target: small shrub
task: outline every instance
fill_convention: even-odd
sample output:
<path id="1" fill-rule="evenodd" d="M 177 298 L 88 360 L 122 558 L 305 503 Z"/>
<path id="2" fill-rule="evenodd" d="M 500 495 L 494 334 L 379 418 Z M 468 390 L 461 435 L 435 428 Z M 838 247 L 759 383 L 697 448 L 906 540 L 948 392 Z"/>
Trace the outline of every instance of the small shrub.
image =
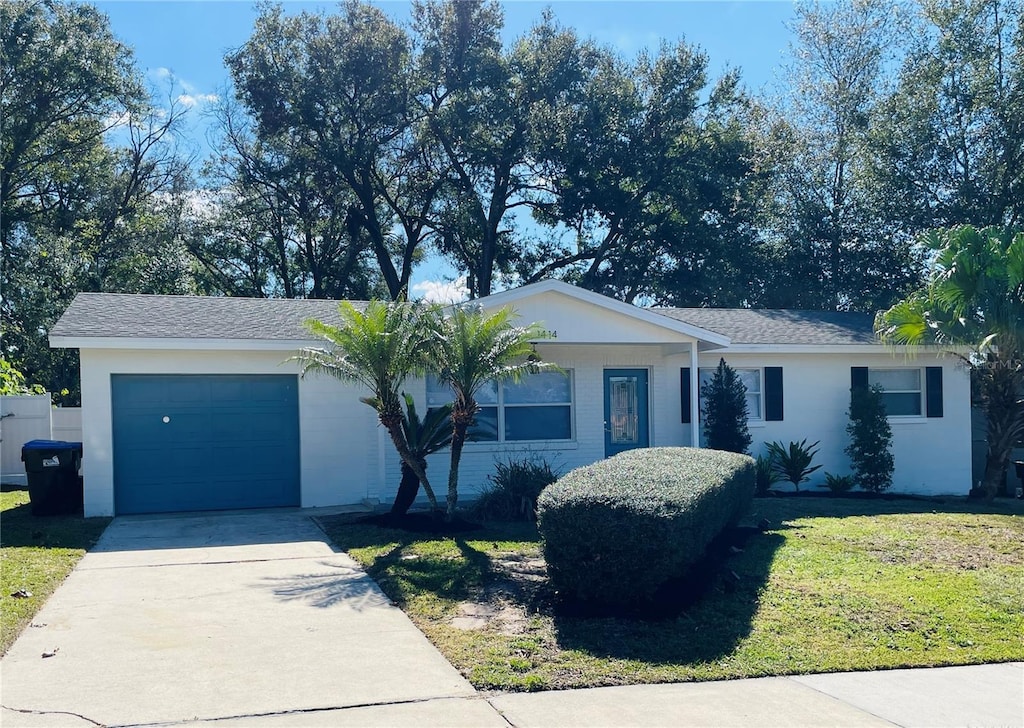
<path id="1" fill-rule="evenodd" d="M 479 519 L 501 521 L 532 520 L 536 518 L 536 507 L 537 499 L 543 489 L 556 481 L 558 476 L 549 463 L 542 458 L 496 461 L 496 473 L 488 478 L 490 484 L 482 490 L 473 509 L 473 515 Z"/>
<path id="2" fill-rule="evenodd" d="M 755 464 L 755 495 L 762 496 L 768 493 L 772 485 L 778 482 L 782 479 L 775 467 L 774 459 L 769 455 L 758 455 Z"/>
<path id="3" fill-rule="evenodd" d="M 752 441 L 748 427 L 748 409 L 746 401 L 746 388 L 735 371 L 727 365 L 724 359 L 720 359 L 712 379 L 703 393 L 704 404 L 703 415 L 703 426 L 708 448 L 746 454 Z"/>
<path id="4" fill-rule="evenodd" d="M 891 449 L 892 432 L 886 415 L 881 388 L 876 385 L 871 387 L 856 387 L 851 389 L 851 400 L 848 412 L 850 421 L 846 428 L 851 440 L 845 451 L 851 460 L 857 484 L 866 491 L 880 493 L 891 487 L 894 468 L 894 459 Z"/>
<path id="5" fill-rule="evenodd" d="M 836 494 L 848 492 L 853 488 L 856 482 L 852 475 L 837 475 L 825 472 L 825 483 L 821 487 L 828 488 L 830 492 Z"/>
<path id="6" fill-rule="evenodd" d="M 754 492 L 755 460 L 745 455 L 696 448 L 653 448 L 628 451 L 606 460 L 574 470 L 543 491 L 538 501 L 538 526 L 544 542 L 544 553 L 552 583 L 564 596 L 616 606 L 626 606 L 650 600 L 665 582 L 681 576 L 703 555 L 709 543 L 726 527 L 737 520 L 749 504 Z"/>
<path id="7" fill-rule="evenodd" d="M 798 493 L 800 483 L 808 481 L 811 474 L 823 466 L 821 465 L 810 467 L 816 453 L 820 440 L 808 446 L 806 439 L 798 443 L 791 441 L 787 449 L 779 442 L 767 443 L 768 452 L 774 463 L 774 469 L 781 479 L 793 483 Z"/>

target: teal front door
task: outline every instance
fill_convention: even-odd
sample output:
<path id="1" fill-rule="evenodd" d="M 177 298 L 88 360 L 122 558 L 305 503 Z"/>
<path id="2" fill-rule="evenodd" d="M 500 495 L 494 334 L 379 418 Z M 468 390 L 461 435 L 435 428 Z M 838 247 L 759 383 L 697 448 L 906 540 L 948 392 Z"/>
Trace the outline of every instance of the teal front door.
<path id="1" fill-rule="evenodd" d="M 298 383 L 295 375 L 111 375 L 115 512 L 123 514 L 299 506 L 300 490 Z"/>
<path id="2" fill-rule="evenodd" d="M 605 369 L 604 374 L 604 408 L 605 456 L 609 457 L 629 449 L 649 447 L 648 395 L 648 371 L 644 369 Z"/>

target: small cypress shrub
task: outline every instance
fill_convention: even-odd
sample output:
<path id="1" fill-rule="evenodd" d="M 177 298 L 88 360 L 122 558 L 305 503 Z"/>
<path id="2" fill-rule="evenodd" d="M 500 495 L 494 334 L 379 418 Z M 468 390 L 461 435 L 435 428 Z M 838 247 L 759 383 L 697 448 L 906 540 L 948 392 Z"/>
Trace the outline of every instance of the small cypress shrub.
<path id="1" fill-rule="evenodd" d="M 746 401 L 746 388 L 735 371 L 721 358 L 714 374 L 704 393 L 703 426 L 708 448 L 743 454 L 747 452 L 752 441 L 747 423 L 749 413 Z"/>
<path id="2" fill-rule="evenodd" d="M 881 388 L 876 385 L 871 387 L 856 387 L 851 389 L 851 401 L 848 413 L 850 421 L 846 429 L 851 439 L 845 451 L 851 460 L 857 484 L 866 491 L 880 493 L 891 487 L 894 468 L 894 458 L 891 451 L 892 431 L 886 416 Z"/>

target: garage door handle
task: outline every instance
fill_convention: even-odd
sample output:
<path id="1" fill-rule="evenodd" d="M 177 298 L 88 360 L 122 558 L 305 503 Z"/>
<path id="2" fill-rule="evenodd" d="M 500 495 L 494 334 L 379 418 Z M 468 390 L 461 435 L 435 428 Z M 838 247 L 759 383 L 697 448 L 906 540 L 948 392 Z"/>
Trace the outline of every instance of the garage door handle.
<path id="1" fill-rule="evenodd" d="M 170 422 L 170 417 L 165 415 L 165 416 L 162 417 L 162 422 L 165 423 L 165 424 Z"/>

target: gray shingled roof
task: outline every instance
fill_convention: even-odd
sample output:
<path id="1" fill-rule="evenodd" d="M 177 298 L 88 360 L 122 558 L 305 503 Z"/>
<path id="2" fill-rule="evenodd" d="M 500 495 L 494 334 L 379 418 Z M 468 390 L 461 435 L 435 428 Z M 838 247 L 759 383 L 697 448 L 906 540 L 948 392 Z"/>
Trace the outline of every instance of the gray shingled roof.
<path id="1" fill-rule="evenodd" d="M 296 299 L 261 299 L 255 298 L 92 293 L 79 293 L 49 334 L 56 337 L 198 338 L 282 340 L 306 340 L 312 338 L 302 325 L 307 318 L 315 318 L 332 323 L 340 323 L 337 313 L 337 301 Z"/>
<path id="2" fill-rule="evenodd" d="M 297 299 L 260 299 L 252 298 L 93 293 L 80 293 L 50 332 L 55 337 L 246 339 L 298 341 L 311 338 L 302 325 L 307 318 L 314 318 L 338 324 L 337 301 Z M 877 344 L 872 331 L 872 318 L 869 314 L 808 311 L 694 308 L 654 308 L 653 312 L 728 336 L 733 344 Z"/>
<path id="3" fill-rule="evenodd" d="M 856 344 L 879 344 L 873 332 L 873 318 L 872 314 L 828 311 L 806 311 L 778 309 L 657 308 L 653 312 L 728 336 L 732 344 L 831 345 Z"/>

